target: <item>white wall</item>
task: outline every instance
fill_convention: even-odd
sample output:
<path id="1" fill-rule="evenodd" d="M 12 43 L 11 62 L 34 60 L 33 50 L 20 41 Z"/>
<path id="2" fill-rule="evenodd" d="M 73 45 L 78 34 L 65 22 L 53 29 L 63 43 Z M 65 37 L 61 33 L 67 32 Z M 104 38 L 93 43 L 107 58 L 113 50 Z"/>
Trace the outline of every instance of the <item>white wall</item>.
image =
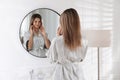
<path id="1" fill-rule="evenodd" d="M 74 7 L 74 3 L 79 0 L 74 1 L 76 0 L 0 0 L 0 80 L 20 80 L 16 78 L 18 77 L 17 76 L 25 74 L 24 72 L 29 72 L 30 70 L 38 67 L 47 65 L 47 61 L 48 60 L 44 59 L 37 58 L 27 53 L 22 46 L 19 39 L 19 31 L 20 25 L 22 20 L 25 16 L 27 14 L 31 11 L 38 8 L 50 8 L 54 10 L 55 10 L 60 13 L 66 8 L 70 7 Z M 20 73 L 22 74 L 19 74 Z"/>

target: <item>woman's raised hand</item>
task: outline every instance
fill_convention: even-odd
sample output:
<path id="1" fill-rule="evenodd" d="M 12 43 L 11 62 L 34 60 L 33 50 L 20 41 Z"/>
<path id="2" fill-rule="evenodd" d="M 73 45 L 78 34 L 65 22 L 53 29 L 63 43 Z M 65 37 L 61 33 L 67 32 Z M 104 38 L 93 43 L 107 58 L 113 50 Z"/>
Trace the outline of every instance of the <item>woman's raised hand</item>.
<path id="1" fill-rule="evenodd" d="M 43 26 L 41 26 L 40 30 L 43 36 L 44 36 L 45 38 L 46 34 L 45 30 Z"/>
<path id="2" fill-rule="evenodd" d="M 30 29 L 30 35 L 34 36 L 32 35 L 34 35 L 33 26 L 31 26 Z"/>
<path id="3" fill-rule="evenodd" d="M 62 29 L 61 27 L 58 27 L 57 32 L 57 36 L 59 36 L 63 34 Z"/>

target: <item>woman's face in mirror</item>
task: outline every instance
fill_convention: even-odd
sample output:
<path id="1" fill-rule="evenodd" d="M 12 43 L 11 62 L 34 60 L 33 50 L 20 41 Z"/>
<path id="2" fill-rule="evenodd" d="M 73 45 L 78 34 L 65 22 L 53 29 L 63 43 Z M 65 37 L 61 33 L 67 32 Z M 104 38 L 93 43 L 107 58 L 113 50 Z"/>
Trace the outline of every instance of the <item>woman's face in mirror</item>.
<path id="1" fill-rule="evenodd" d="M 23 20 L 21 25 L 20 28 L 20 40 L 25 50 L 32 55 L 40 58 L 44 58 L 48 57 L 46 55 L 46 53 L 50 46 L 52 40 L 56 35 L 56 30 L 59 24 L 59 17 L 60 17 L 58 13 L 55 11 L 50 9 L 44 8 L 39 8 L 41 9 L 37 9 L 27 14 Z"/>
<path id="2" fill-rule="evenodd" d="M 41 21 L 40 18 L 35 18 L 33 22 L 33 26 L 38 29 L 39 29 L 41 25 Z"/>

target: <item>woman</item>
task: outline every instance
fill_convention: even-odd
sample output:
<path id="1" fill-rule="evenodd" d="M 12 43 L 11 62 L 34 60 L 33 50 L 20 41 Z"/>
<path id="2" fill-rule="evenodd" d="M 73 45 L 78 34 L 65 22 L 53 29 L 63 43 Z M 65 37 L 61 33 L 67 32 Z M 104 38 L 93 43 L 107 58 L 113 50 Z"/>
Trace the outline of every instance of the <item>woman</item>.
<path id="1" fill-rule="evenodd" d="M 33 55 L 41 57 L 47 57 L 45 56 L 46 50 L 47 49 L 48 49 L 50 45 L 50 41 L 47 36 L 44 28 L 42 24 L 42 19 L 40 14 L 33 14 L 30 21 L 30 28 L 29 32 L 25 33 L 25 37 L 23 38 L 25 38 L 25 42 L 27 50 Z"/>
<path id="2" fill-rule="evenodd" d="M 72 8 L 66 10 L 61 14 L 60 19 L 60 27 L 57 32 L 58 36 L 60 31 L 60 35 L 61 35 L 62 32 L 62 36 L 60 36 L 56 37 L 55 40 L 54 38 L 49 49 L 47 53 L 48 56 L 53 64 L 55 64 L 55 67 L 53 71 L 51 80 L 84 80 L 83 74 L 82 73 L 82 69 L 80 69 L 79 62 L 83 61 L 85 57 L 87 49 L 86 42 L 86 40 L 83 40 L 81 35 L 81 31 L 79 18 L 78 14 L 76 10 Z"/>

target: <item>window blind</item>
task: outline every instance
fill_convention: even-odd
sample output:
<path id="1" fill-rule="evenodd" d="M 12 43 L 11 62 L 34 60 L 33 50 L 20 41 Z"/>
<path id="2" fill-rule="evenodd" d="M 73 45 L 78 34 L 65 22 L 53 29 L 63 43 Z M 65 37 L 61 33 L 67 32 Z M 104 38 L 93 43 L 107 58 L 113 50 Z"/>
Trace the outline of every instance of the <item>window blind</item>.
<path id="1" fill-rule="evenodd" d="M 113 0 L 80 0 L 78 1 L 77 1 L 75 5 L 76 5 L 76 8 L 79 14 L 81 26 L 82 29 L 103 30 L 111 30 L 112 32 L 113 22 L 113 11 L 114 7 L 113 2 L 114 4 Z M 84 73 L 85 77 L 86 80 L 98 80 L 98 71 L 97 73 L 98 69 L 97 71 L 98 66 L 97 63 L 98 65 L 97 58 L 98 60 L 97 54 L 97 50 L 98 49 L 94 48 L 89 47 L 87 53 L 87 55 L 83 64 Z M 109 74 L 111 67 L 112 51 L 111 45 L 110 47 L 105 48 L 101 48 L 100 51 L 100 78 L 99 80 L 107 80 L 109 76 Z"/>

